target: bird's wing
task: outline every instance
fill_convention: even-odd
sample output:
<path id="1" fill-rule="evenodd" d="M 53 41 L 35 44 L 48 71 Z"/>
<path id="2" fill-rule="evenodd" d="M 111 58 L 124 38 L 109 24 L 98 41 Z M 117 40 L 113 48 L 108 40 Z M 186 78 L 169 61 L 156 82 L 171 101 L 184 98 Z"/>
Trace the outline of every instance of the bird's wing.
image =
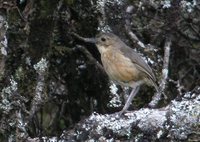
<path id="1" fill-rule="evenodd" d="M 156 79 L 154 73 L 153 74 L 152 70 L 148 64 L 144 61 L 142 57 L 131 48 L 126 45 L 124 45 L 119 49 L 124 53 L 124 57 L 125 56 L 131 59 L 131 60 L 138 68 L 140 70 L 148 75 L 152 80 L 152 81 L 156 82 Z"/>

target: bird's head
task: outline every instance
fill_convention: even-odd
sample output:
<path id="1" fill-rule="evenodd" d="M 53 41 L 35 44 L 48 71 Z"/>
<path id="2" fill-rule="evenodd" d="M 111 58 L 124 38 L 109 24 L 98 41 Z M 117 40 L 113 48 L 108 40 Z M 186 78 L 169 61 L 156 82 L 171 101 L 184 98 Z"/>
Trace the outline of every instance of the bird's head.
<path id="1" fill-rule="evenodd" d="M 97 35 L 95 39 L 96 41 L 96 43 L 95 43 L 100 53 L 101 53 L 111 48 L 113 49 L 117 49 L 119 43 L 120 45 L 121 41 L 116 35 L 115 35 L 111 33 L 101 33 Z"/>

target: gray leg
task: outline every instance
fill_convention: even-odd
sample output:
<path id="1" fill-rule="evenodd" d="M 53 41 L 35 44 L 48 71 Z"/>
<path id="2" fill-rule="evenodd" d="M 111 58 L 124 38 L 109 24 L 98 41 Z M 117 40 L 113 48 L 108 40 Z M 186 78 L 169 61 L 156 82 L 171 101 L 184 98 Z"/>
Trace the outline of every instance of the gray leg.
<path id="1" fill-rule="evenodd" d="M 125 112 L 125 110 L 126 112 L 129 107 L 133 99 L 136 95 L 138 92 L 140 88 L 139 84 L 137 87 L 136 85 L 136 87 L 132 89 L 131 93 L 128 98 L 126 102 L 124 107 L 123 108 L 119 113 L 119 115 L 123 114 Z"/>

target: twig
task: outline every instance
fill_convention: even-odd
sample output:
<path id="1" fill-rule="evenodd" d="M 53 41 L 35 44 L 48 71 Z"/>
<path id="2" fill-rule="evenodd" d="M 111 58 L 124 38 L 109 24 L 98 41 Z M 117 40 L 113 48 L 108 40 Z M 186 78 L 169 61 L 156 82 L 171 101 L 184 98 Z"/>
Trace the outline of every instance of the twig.
<path id="1" fill-rule="evenodd" d="M 88 59 L 94 63 L 95 63 L 95 64 L 99 70 L 100 69 L 102 72 L 106 73 L 105 72 L 101 64 L 98 62 L 96 60 L 87 49 L 79 46 L 76 47 L 83 52 L 87 57 Z M 87 43 L 95 43 L 95 38 L 86 38 L 82 37 L 79 35 L 73 32 L 71 34 L 80 40 Z"/>
<path id="2" fill-rule="evenodd" d="M 150 107 L 155 107 L 157 104 L 161 99 L 161 95 L 164 94 L 165 99 L 167 99 L 167 97 L 164 93 L 165 87 L 166 89 L 166 84 L 168 77 L 169 61 L 170 53 L 171 43 L 171 39 L 169 36 L 166 40 L 164 47 L 164 57 L 163 61 L 164 59 L 163 64 L 162 75 L 159 85 L 160 83 L 159 88 L 159 92 L 154 95 L 151 102 L 149 104 Z"/>
<path id="3" fill-rule="evenodd" d="M 169 62 L 170 53 L 171 43 L 171 38 L 168 37 L 166 40 L 164 48 L 165 49 L 164 52 L 164 59 L 162 73 L 162 77 L 160 87 L 162 92 L 163 90 L 164 92 L 165 87 L 166 89 L 166 84 L 168 76 Z"/>
<path id="4" fill-rule="evenodd" d="M 131 23 L 133 11 L 134 10 L 133 6 L 128 6 L 126 9 L 125 24 L 125 28 L 126 32 L 132 41 L 137 44 L 141 47 L 144 48 L 148 48 L 155 47 L 155 45 L 147 44 L 144 43 L 140 40 L 139 39 L 136 35 L 136 34 L 132 32 L 132 28 L 133 29 L 139 30 L 147 28 L 153 24 L 150 22 L 148 23 L 151 23 L 147 25 L 142 28 L 133 28 L 131 27 Z M 160 27 L 163 26 L 162 24 Z M 154 16 L 153 20 L 155 18 Z"/>
<path id="5" fill-rule="evenodd" d="M 145 48 L 146 47 L 144 43 L 140 41 L 136 35 L 131 31 L 131 21 L 130 23 L 131 19 L 131 15 L 133 11 L 133 6 L 128 6 L 126 10 L 126 15 L 125 24 L 125 28 L 127 33 L 133 41 L 133 42 L 138 44 L 140 47 Z"/>
<path id="6" fill-rule="evenodd" d="M 177 91 L 178 91 L 180 96 L 184 96 L 183 95 L 182 91 L 184 90 L 184 85 L 183 87 L 180 83 L 180 80 L 175 81 L 175 80 L 169 78 L 169 82 L 171 82 L 176 85 Z"/>
<path id="7" fill-rule="evenodd" d="M 91 62 L 95 64 L 97 67 L 99 69 L 103 72 L 105 73 L 105 71 L 102 65 L 98 62 L 96 60 L 89 51 L 85 48 L 81 47 L 76 47 L 83 52 Z"/>
<path id="8" fill-rule="evenodd" d="M 93 38 L 86 38 L 82 37 L 77 34 L 73 32 L 70 34 L 74 36 L 77 38 L 82 41 L 89 43 L 95 43 L 95 39 Z"/>
<path id="9" fill-rule="evenodd" d="M 150 107 L 155 107 L 157 104 L 161 99 L 161 96 L 163 93 L 165 98 L 167 98 L 165 94 L 164 93 L 164 91 L 166 87 L 166 83 L 168 76 L 168 68 L 170 52 L 171 40 L 171 38 L 167 38 L 165 43 L 164 50 L 165 48 L 164 55 L 164 60 L 162 72 L 162 77 L 160 83 L 159 90 L 154 96 L 152 100 L 149 104 Z M 131 15 L 133 11 L 133 7 L 132 6 L 128 6 L 126 10 L 126 15 L 127 13 L 125 21 L 126 25 L 125 23 L 125 28 L 127 33 L 134 42 L 135 43 L 137 43 L 140 47 L 145 48 L 151 45 L 145 45 L 142 41 L 141 42 L 138 38 L 131 30 Z"/>

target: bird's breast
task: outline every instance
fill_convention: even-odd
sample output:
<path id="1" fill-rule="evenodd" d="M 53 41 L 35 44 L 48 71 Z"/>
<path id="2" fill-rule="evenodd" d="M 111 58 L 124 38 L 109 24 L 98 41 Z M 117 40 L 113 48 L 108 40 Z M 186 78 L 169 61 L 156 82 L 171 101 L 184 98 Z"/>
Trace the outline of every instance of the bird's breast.
<path id="1" fill-rule="evenodd" d="M 135 82 L 139 80 L 139 73 L 137 69 L 134 64 L 135 63 L 132 63 L 130 59 L 124 56 L 122 52 L 120 51 L 112 50 L 108 50 L 108 51 L 101 54 L 101 59 L 105 70 L 108 75 L 111 79 L 120 83 L 121 84 L 132 82 Z"/>

